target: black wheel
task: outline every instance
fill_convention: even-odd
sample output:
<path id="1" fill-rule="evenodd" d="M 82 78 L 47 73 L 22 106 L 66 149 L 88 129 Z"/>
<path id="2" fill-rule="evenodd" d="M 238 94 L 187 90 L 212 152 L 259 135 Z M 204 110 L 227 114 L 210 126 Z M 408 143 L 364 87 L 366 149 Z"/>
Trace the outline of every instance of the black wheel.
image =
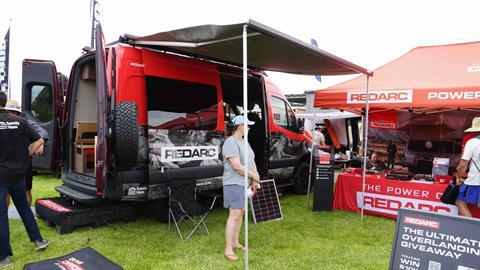
<path id="1" fill-rule="evenodd" d="M 138 111 L 135 102 L 120 102 L 115 107 L 113 137 L 113 146 L 115 158 L 115 166 L 119 169 L 129 169 L 137 165 L 137 161 L 139 145 L 139 131 L 137 117 Z"/>
<path id="2" fill-rule="evenodd" d="M 297 167 L 294 174 L 293 178 L 293 182 L 294 184 L 293 189 L 294 193 L 302 195 L 307 194 L 308 189 L 309 169 L 309 164 L 306 162 L 301 162 Z"/>

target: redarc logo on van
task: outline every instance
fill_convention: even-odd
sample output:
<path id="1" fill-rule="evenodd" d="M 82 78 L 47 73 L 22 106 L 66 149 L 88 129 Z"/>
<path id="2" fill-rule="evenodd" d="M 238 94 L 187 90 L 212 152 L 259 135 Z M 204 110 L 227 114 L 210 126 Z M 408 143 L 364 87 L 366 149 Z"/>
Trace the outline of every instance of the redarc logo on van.
<path id="1" fill-rule="evenodd" d="M 182 146 L 178 147 L 161 147 L 161 161 L 164 162 L 185 161 L 206 160 L 218 159 L 219 150 L 218 146 Z"/>
<path id="2" fill-rule="evenodd" d="M 144 64 L 137 63 L 133 62 L 130 62 L 130 66 L 138 67 L 143 68 L 144 68 Z"/>

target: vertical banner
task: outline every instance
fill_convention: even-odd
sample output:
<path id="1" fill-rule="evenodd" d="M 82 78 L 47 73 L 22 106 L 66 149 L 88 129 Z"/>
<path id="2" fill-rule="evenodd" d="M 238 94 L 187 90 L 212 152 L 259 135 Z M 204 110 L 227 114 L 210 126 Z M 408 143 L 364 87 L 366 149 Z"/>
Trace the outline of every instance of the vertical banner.
<path id="1" fill-rule="evenodd" d="M 9 96 L 8 76 L 9 76 L 8 72 L 9 62 L 9 48 L 10 32 L 10 28 L 9 28 L 0 47 L 0 90 L 4 92 Z"/>

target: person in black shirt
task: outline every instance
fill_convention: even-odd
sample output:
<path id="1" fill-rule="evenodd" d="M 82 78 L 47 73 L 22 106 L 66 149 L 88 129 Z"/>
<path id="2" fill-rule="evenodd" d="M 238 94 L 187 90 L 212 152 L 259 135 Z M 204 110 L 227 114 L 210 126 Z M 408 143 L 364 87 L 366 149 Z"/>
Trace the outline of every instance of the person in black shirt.
<path id="1" fill-rule="evenodd" d="M 386 167 L 388 170 L 391 164 L 391 168 L 394 169 L 394 166 L 397 152 L 397 148 L 393 141 L 390 141 L 390 143 L 387 147 L 388 157 L 387 167 Z"/>
<path id="2" fill-rule="evenodd" d="M 384 171 L 387 169 L 384 162 L 379 159 L 379 153 L 375 151 L 371 153 L 370 157 L 367 161 L 367 170 L 376 171 Z"/>
<path id="3" fill-rule="evenodd" d="M 10 244 L 8 213 L 6 194 L 9 193 L 25 226 L 27 232 L 31 241 L 35 243 L 37 247 L 36 250 L 41 250 L 46 248 L 49 244 L 48 240 L 44 240 L 41 235 L 39 229 L 27 200 L 25 189 L 25 173 L 29 165 L 31 155 L 41 146 L 42 142 L 40 136 L 31 129 L 27 121 L 20 117 L 12 115 L 4 109 L 7 99 L 5 92 L 0 91 L 0 267 L 8 266 L 11 262 L 10 258 L 13 254 Z"/>
<path id="4" fill-rule="evenodd" d="M 39 156 L 43 154 L 45 140 L 49 138 L 47 131 L 45 130 L 36 123 L 26 118 L 25 114 L 22 112 L 20 107 L 17 102 L 13 100 L 9 100 L 4 108 L 12 114 L 19 116 L 26 119 L 31 127 L 37 134 L 41 136 L 42 141 L 42 145 L 35 151 L 35 155 Z M 31 192 L 33 185 L 33 173 L 32 160 L 30 159 L 29 167 L 26 171 L 25 176 L 25 182 L 27 198 L 29 204 L 31 207 L 32 197 L 32 192 Z M 9 194 L 7 194 L 7 207 L 9 206 L 10 202 Z"/>

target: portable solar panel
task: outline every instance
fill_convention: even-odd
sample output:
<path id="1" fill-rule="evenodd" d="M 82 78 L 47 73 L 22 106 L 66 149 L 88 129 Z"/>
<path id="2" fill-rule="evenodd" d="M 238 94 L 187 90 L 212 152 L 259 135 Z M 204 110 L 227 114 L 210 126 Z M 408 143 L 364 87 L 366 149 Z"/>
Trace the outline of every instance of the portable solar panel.
<path id="1" fill-rule="evenodd" d="M 250 201 L 252 212 L 254 222 L 257 223 L 282 219 L 282 213 L 274 180 L 270 179 L 271 180 L 264 180 L 260 182 L 260 188 L 258 189 L 256 194 Z"/>

